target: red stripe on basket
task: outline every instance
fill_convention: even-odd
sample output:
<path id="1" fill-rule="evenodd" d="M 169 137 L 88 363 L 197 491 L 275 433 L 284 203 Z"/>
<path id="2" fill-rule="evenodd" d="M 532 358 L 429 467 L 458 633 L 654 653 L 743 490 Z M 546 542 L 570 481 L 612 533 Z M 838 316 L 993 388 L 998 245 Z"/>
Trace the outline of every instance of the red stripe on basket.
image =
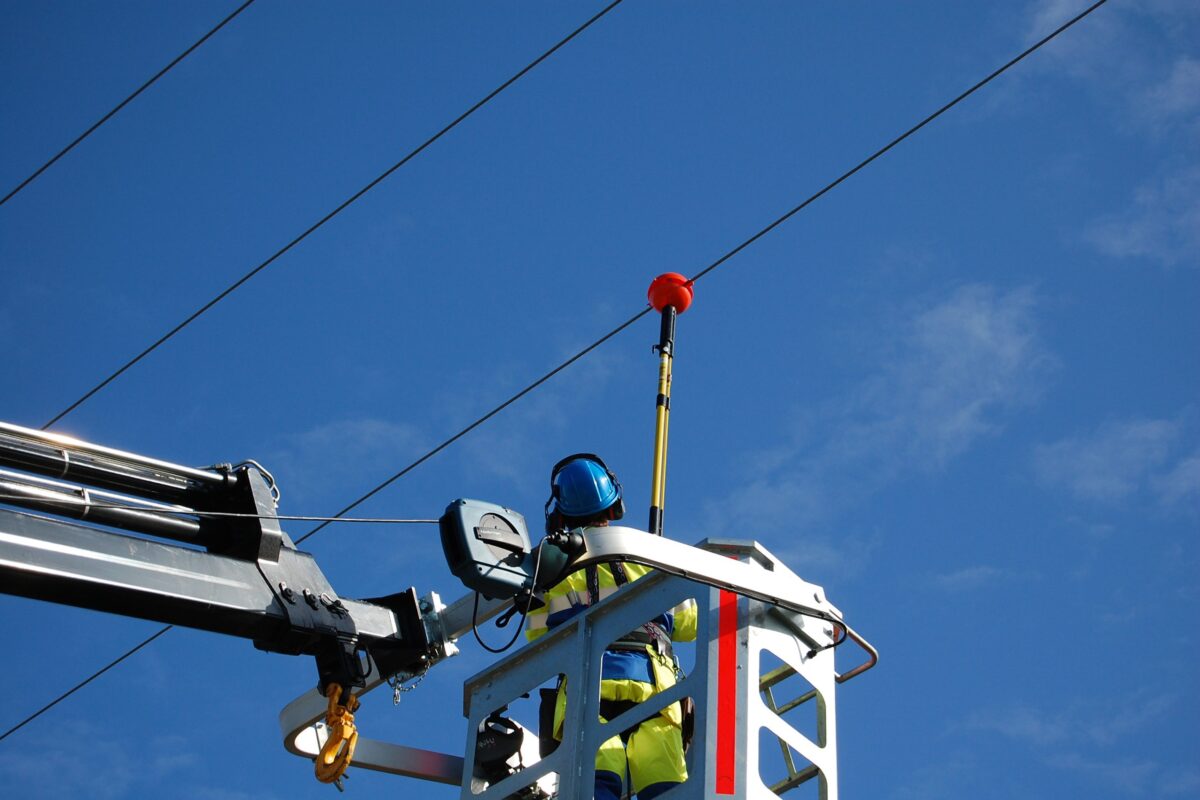
<path id="1" fill-rule="evenodd" d="M 738 595 L 728 591 L 721 591 L 718 612 L 718 669 L 715 792 L 719 795 L 735 795 L 736 773 L 737 695 L 737 644 L 738 622 Z"/>

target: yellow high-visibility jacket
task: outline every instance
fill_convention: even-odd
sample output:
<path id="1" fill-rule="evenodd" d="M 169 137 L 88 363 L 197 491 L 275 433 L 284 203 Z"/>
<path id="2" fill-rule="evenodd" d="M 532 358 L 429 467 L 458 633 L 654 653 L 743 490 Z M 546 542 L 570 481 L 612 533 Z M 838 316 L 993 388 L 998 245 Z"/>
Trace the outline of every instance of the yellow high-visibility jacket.
<path id="1" fill-rule="evenodd" d="M 641 702 L 676 683 L 674 660 L 647 644 L 643 653 L 626 649 L 605 651 L 602 668 L 601 699 Z M 531 642 L 590 606 L 586 570 L 580 570 L 569 575 L 544 594 L 545 606 L 528 614 L 526 636 Z M 650 621 L 661 628 L 673 641 L 694 641 L 697 633 L 697 605 L 690 599 Z M 610 565 L 604 564 L 597 567 L 599 589 L 597 602 L 620 590 Z M 565 691 L 559 691 L 554 722 L 554 735 L 561 738 L 561 728 L 565 714 Z M 636 564 L 621 563 L 629 583 L 647 575 L 652 568 Z M 663 710 L 662 716 L 678 727 L 682 725 L 682 712 L 677 702 Z"/>

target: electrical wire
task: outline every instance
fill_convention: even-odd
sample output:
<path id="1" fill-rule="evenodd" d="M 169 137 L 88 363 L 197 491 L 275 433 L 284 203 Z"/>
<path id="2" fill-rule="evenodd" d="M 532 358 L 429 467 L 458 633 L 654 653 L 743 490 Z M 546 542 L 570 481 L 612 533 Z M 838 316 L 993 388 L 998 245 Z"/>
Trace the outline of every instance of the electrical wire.
<path id="1" fill-rule="evenodd" d="M 965 91 L 834 181 L 706 267 L 692 278 L 693 283 L 715 269 L 816 200 L 985 85 L 1083 19 L 1108 1 L 1099 0 Z M 501 411 L 652 311 L 648 305 L 632 317 L 526 387 L 346 507 L 338 516 L 351 510 Z M 28 718 L 16 727 L 22 726 L 101 674 L 96 673 Z M 103 672 L 130 656 L 168 629 L 164 629 L 105 667 Z M 322 523 L 297 540 L 298 544 L 324 528 L 328 523 Z M 12 732 L 14 728 L 0 735 L 0 741 Z"/>
<path id="2" fill-rule="evenodd" d="M 761 238 L 873 162 L 996 78 L 1093 12 L 1108 1 L 1099 0 L 1039 40 L 930 114 L 850 169 L 707 266 L 692 277 L 690 281 L 695 282 L 722 265 Z"/>
<path id="3" fill-rule="evenodd" d="M 0 206 L 3 205 L 119 112 L 128 104 L 199 47 L 252 4 L 256 0 L 247 0 L 193 44 L 174 59 L 64 148 L 14 188 L 0 200 Z"/>
<path id="4" fill-rule="evenodd" d="M 535 59 L 401 159 L 268 257 L 112 373 L 43 425 L 41 430 L 46 430 L 74 410 L 244 284 L 324 225 L 471 115 L 528 73 L 622 2 L 624 0 L 615 0 Z"/>
<path id="5" fill-rule="evenodd" d="M 651 311 L 648 306 L 612 330 L 587 346 L 525 387 L 406 466 L 345 507 L 333 517 L 338 518 L 352 510 L 379 492 L 496 415 L 573 364 L 577 361 L 632 325 Z M 295 542 L 299 544 L 323 529 L 329 523 L 322 523 L 311 530 Z"/>
<path id="6" fill-rule="evenodd" d="M 0 742 L 22 728 L 105 673 L 150 644 L 175 626 L 167 625 L 140 643 L 72 687 L 19 722 L 0 734 Z"/>
<path id="7" fill-rule="evenodd" d="M 507 644 L 500 648 L 494 648 L 485 643 L 479 633 L 477 620 L 480 594 L 477 590 L 474 595 L 472 619 L 472 631 L 477 642 L 487 651 L 494 654 L 499 654 L 505 652 L 513 646 L 519 637 L 523 629 L 533 602 L 538 580 L 545 541 L 537 549 L 534 570 L 529 589 L 529 593 L 525 600 L 524 607 L 521 611 L 521 620 Z M 503 627 L 508 623 L 511 613 L 503 617 L 497 622 L 497 627 Z"/>
<path id="8" fill-rule="evenodd" d="M 516 627 L 510 640 L 502 647 L 498 648 L 494 648 L 485 643 L 480 635 L 478 628 L 477 619 L 480 594 L 477 590 L 474 594 L 474 602 L 472 618 L 472 631 L 477 642 L 482 648 L 491 653 L 498 654 L 505 652 L 513 646 L 519 637 L 524 626 L 525 614 L 522 615 L 522 623 Z"/>

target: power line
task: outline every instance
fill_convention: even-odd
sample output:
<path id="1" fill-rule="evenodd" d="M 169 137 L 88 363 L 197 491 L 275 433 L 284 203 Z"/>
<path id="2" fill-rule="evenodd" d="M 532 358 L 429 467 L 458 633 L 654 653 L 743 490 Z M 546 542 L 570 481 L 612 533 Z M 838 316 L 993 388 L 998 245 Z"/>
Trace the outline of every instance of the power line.
<path id="1" fill-rule="evenodd" d="M 1092 5 L 1003 65 L 861 162 L 698 272 L 691 280 L 696 281 L 723 264 L 807 206 L 834 188 L 1001 74 L 1046 44 L 1103 5 L 1108 0 L 1099 0 Z M 506 408 L 621 332 L 649 313 L 652 309 L 647 306 L 630 318 L 524 388 L 499 405 L 375 487 L 344 508 L 336 517 L 353 509 Z M 0 736 L 0 740 L 42 713 L 123 660 L 132 655 L 171 627 L 167 626 L 31 716 Z M 298 545 L 327 526 L 330 522 L 323 522 L 295 541 Z"/>
<path id="2" fill-rule="evenodd" d="M 615 0 L 578 27 L 405 156 L 282 247 L 249 271 L 103 380 L 42 426 L 43 431 L 56 423 L 221 301 L 340 213 L 443 136 L 533 69 L 621 3 L 624 0 Z"/>
<path id="3" fill-rule="evenodd" d="M 167 625 L 143 641 L 86 678 L 13 726 L 0 735 L 0 742 L 22 728 L 62 701 L 69 697 L 140 650 L 144 648 L 171 629 L 173 625 Z"/>
<path id="4" fill-rule="evenodd" d="M 693 276 L 692 281 L 699 280 L 793 216 L 911 136 L 984 86 L 1103 5 L 1108 0 L 1099 0 L 1023 51 L 898 136 L 818 191 L 782 215 Z"/>
<path id="5" fill-rule="evenodd" d="M 612 330 L 579 351 L 450 437 L 345 507 L 334 516 L 339 517 L 353 509 L 417 467 L 499 413 L 627 328 L 650 312 L 650 308 L 646 307 Z M 323 522 L 295 541 L 297 545 L 309 538 L 327 526 L 330 522 Z"/>
<path id="6" fill-rule="evenodd" d="M 128 104 L 189 55 L 254 2 L 256 0 L 247 0 L 245 2 L 174 59 L 64 148 L 13 189 L 0 200 L 0 207 L 4 204 L 120 111 Z"/>

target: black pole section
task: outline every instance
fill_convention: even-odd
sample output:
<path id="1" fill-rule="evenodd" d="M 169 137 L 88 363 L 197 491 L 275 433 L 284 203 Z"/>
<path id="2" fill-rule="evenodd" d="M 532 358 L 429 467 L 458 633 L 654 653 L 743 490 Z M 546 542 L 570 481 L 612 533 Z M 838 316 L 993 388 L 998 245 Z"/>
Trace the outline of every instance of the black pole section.
<path id="1" fill-rule="evenodd" d="M 668 305 L 663 309 L 660 328 L 660 340 L 657 348 L 660 353 L 665 353 L 673 357 L 673 350 L 675 339 L 675 335 L 677 312 L 674 306 Z"/>

